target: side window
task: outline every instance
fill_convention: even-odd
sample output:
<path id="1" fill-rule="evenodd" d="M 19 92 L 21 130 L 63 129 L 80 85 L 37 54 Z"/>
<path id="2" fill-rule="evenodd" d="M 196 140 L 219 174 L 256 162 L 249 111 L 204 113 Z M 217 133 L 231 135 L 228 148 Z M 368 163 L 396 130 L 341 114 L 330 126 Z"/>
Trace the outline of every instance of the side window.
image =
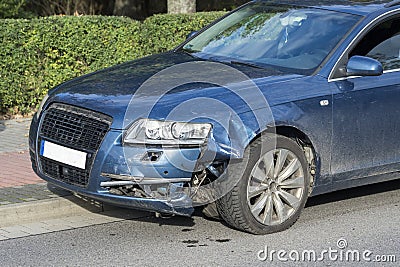
<path id="1" fill-rule="evenodd" d="M 391 70 L 400 68 L 400 18 L 388 20 L 380 24 L 370 31 L 357 45 L 352 51 L 349 55 L 350 57 L 355 55 L 366 56 L 373 58 L 381 62 L 383 66 L 384 70 Z"/>
<path id="2" fill-rule="evenodd" d="M 400 33 L 384 41 L 371 50 L 367 55 L 369 57 L 376 59 L 381 62 L 384 68 L 384 70 L 388 70 L 399 69 L 400 67 Z"/>

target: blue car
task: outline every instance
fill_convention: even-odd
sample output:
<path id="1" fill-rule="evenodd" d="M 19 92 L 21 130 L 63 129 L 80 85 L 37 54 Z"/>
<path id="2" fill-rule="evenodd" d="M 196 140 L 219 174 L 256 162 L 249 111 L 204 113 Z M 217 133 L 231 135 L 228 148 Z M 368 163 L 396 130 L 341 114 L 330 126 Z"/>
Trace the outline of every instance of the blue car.
<path id="1" fill-rule="evenodd" d="M 202 208 L 205 215 L 221 219 L 234 228 L 255 234 L 265 234 L 285 230 L 296 222 L 309 197 L 337 190 L 399 178 L 400 162 L 399 120 L 400 116 L 400 1 L 387 2 L 351 3 L 304 5 L 285 3 L 274 4 L 270 1 L 253 1 L 237 9 L 205 28 L 189 35 L 187 40 L 172 51 L 139 59 L 77 78 L 50 90 L 32 121 L 29 141 L 33 170 L 43 179 L 57 186 L 106 203 L 164 214 L 190 216 L 196 207 Z"/>

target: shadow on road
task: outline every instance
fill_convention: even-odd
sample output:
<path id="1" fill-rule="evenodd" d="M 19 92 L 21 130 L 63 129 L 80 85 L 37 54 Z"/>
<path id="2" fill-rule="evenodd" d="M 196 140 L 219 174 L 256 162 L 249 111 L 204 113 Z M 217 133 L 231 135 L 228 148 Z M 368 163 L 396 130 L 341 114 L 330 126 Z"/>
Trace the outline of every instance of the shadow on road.
<path id="1" fill-rule="evenodd" d="M 186 227 L 181 231 L 190 231 L 193 229 L 189 229 L 195 225 L 194 217 L 204 217 L 201 212 L 201 208 L 196 208 L 192 218 L 179 216 L 163 217 L 160 218 L 156 217 L 154 212 L 149 212 L 130 209 L 107 205 L 85 197 L 78 196 L 71 198 L 71 193 L 52 185 L 48 185 L 49 190 L 53 193 L 62 197 L 68 197 L 69 200 L 91 212 L 101 212 L 103 215 L 127 220 L 131 220 L 156 224 L 161 226 L 164 225 Z M 400 180 L 394 180 L 392 181 L 380 183 L 338 191 L 313 197 L 308 200 L 306 207 L 316 206 L 361 197 L 400 189 Z"/>
<path id="2" fill-rule="evenodd" d="M 4 121 L 0 121 L 0 132 L 5 130 L 6 129 L 5 122 Z"/>
<path id="3" fill-rule="evenodd" d="M 47 187 L 52 193 L 61 197 L 66 198 L 75 204 L 85 209 L 89 212 L 100 213 L 105 216 L 126 220 L 131 220 L 144 222 L 157 224 L 161 226 L 163 225 L 176 226 L 187 227 L 191 227 L 195 225 L 193 218 L 180 216 L 170 216 L 158 218 L 154 212 L 141 211 L 128 208 L 124 208 L 110 205 L 106 204 L 100 202 L 83 196 L 77 195 L 73 195 L 71 192 L 50 184 L 48 184 Z"/>
<path id="4" fill-rule="evenodd" d="M 328 203 L 351 199 L 369 195 L 398 190 L 400 189 L 400 180 L 395 180 L 386 182 L 374 184 L 348 189 L 337 191 L 330 193 L 316 196 L 309 199 L 306 205 L 308 207 L 320 205 Z"/>
<path id="5" fill-rule="evenodd" d="M 157 224 L 160 226 L 166 225 L 171 226 L 189 227 L 193 227 L 195 224 L 194 219 L 190 217 L 176 216 L 169 217 L 157 218 L 154 213 L 148 213 L 148 216 L 144 217 L 136 218 L 130 220 L 145 222 Z"/>

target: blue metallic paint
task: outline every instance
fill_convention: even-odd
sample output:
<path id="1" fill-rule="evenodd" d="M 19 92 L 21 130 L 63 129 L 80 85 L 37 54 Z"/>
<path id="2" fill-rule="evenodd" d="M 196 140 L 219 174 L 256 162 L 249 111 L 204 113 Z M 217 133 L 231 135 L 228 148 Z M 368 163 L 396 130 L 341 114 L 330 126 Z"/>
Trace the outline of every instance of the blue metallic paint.
<path id="1" fill-rule="evenodd" d="M 383 74 L 383 68 L 382 64 L 378 61 L 371 58 L 358 56 L 354 56 L 349 59 L 346 70 L 348 76 L 379 76 Z"/>
<path id="2" fill-rule="evenodd" d="M 306 76 L 295 74 L 290 75 L 268 70 L 260 70 L 244 66 L 232 66 L 248 75 L 259 87 L 271 106 L 276 126 L 292 127 L 304 133 L 312 142 L 318 162 L 314 195 L 353 186 L 396 178 L 395 174 L 399 170 L 400 154 L 398 147 L 397 128 L 396 122 L 399 117 L 400 89 L 398 72 L 388 73 L 378 77 L 363 77 L 347 80 L 329 81 L 328 78 L 344 51 L 367 25 L 376 18 L 391 9 L 382 9 L 381 4 L 362 8 L 339 6 L 321 7 L 342 12 L 348 12 L 365 16 L 353 30 L 330 55 L 314 75 Z M 106 202 L 143 209 L 182 214 L 191 214 L 193 208 L 181 208 L 177 205 L 161 201 L 111 195 L 105 189 L 100 187 L 100 182 L 109 180 L 101 173 L 120 174 L 131 174 L 130 170 L 135 169 L 137 176 L 152 177 L 156 175 L 166 178 L 191 177 L 192 173 L 178 170 L 172 166 L 163 158 L 149 168 L 138 158 L 124 160 L 121 142 L 124 131 L 124 115 L 131 98 L 141 84 L 157 72 L 176 64 L 193 61 L 196 59 L 182 53 L 169 52 L 130 62 L 75 79 L 52 90 L 44 109 L 52 102 L 61 102 L 99 111 L 113 117 L 112 129 L 106 136 L 96 157 L 87 190 L 47 178 L 40 170 L 37 172 L 40 177 L 63 188 Z M 249 110 L 246 105 L 237 106 L 237 100 L 234 95 L 227 94 L 223 87 L 202 85 L 201 89 L 181 88 L 179 92 L 166 95 L 152 114 L 154 119 L 163 119 L 170 109 L 187 99 L 204 96 L 219 100 L 235 109 L 246 125 L 247 136 L 243 136 L 239 143 L 245 147 L 258 135 L 267 129 L 270 121 L 265 121 L 261 129 L 252 119 L 254 112 L 261 114 L 266 110 Z M 217 153 L 217 158 L 224 159 L 235 153 L 234 157 L 241 158 L 244 149 L 232 147 L 222 129 L 215 126 L 209 148 Z M 34 116 L 30 132 L 30 150 L 37 154 L 36 141 L 38 122 Z M 196 162 L 200 153 L 200 149 L 189 149 L 186 156 Z M 132 154 L 143 155 L 147 149 L 130 147 Z M 163 151 L 173 158 L 175 153 L 172 149 Z M 329 105 L 323 106 L 320 102 L 328 100 Z M 185 168 L 194 170 L 194 165 Z"/>

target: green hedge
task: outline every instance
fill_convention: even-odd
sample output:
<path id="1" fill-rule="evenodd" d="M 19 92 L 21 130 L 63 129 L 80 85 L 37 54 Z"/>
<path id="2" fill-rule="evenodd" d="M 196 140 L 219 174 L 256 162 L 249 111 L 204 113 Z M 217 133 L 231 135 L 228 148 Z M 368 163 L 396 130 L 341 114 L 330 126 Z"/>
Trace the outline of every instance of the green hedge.
<path id="1" fill-rule="evenodd" d="M 206 12 L 202 13 L 198 13 L 183 15 L 155 15 L 145 20 L 143 24 L 143 29 L 141 37 L 142 43 L 141 48 L 149 54 L 163 52 L 175 47 L 185 40 L 187 35 L 194 30 L 198 30 L 206 26 L 211 22 L 219 18 L 225 14 L 225 12 Z"/>
<path id="2" fill-rule="evenodd" d="M 69 79 L 113 65 L 147 55 L 157 53 L 171 49 L 184 40 L 189 32 L 203 27 L 225 13 L 221 12 L 211 12 L 186 15 L 157 15 L 149 18 L 143 22 L 134 21 L 128 18 L 118 17 L 88 16 L 77 17 L 59 16 L 26 20 L 22 19 L 6 19 L 0 20 L 0 37 L 2 41 L 0 45 L 0 113 L 13 115 L 30 113 L 37 108 L 43 95 L 51 88 Z"/>

